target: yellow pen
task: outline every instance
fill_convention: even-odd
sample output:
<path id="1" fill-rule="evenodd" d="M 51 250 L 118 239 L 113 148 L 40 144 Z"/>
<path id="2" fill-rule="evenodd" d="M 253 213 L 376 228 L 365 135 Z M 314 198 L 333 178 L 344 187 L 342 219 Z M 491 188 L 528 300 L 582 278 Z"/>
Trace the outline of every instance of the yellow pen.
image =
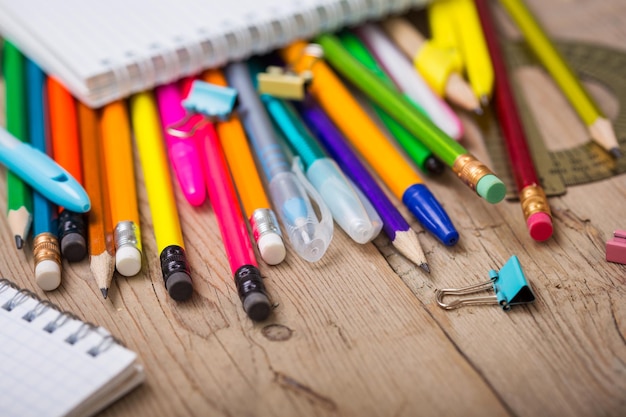
<path id="1" fill-rule="evenodd" d="M 193 287 L 185 252 L 184 243 L 172 183 L 157 107 L 152 92 L 143 92 L 130 97 L 131 116 L 136 144 L 140 158 L 158 251 L 160 255 L 160 262 L 165 286 L 170 296 L 177 301 L 182 301 L 190 298 L 193 292 Z"/>

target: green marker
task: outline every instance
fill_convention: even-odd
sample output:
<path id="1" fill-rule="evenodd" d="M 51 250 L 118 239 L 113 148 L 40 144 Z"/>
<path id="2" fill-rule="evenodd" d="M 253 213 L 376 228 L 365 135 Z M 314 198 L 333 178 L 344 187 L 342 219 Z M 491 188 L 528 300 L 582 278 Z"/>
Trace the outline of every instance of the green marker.
<path id="1" fill-rule="evenodd" d="M 439 174 L 443 172 L 444 166 L 422 142 L 403 127 L 371 100 L 369 100 L 375 112 L 392 135 L 398 142 L 407 154 L 424 173 Z M 396 88 L 389 76 L 384 71 L 361 40 L 357 36 L 352 33 L 343 31 L 338 35 L 339 39 L 342 45 L 346 48 L 348 52 L 362 64 L 369 69 L 391 88 Z M 422 108 L 408 97 L 407 98 L 422 114 L 427 115 L 423 108 Z"/>

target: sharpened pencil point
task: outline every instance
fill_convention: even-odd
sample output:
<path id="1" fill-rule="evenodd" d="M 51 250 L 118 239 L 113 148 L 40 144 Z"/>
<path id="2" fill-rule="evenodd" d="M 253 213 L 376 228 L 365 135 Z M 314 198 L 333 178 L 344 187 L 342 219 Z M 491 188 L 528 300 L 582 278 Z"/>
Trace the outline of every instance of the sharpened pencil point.
<path id="1" fill-rule="evenodd" d="M 102 288 L 100 289 L 104 299 L 106 299 L 108 294 L 108 288 Z"/>
<path id="2" fill-rule="evenodd" d="M 480 116 L 483 115 L 483 108 L 481 107 L 477 107 L 473 109 L 473 111 L 476 115 Z"/>
<path id="3" fill-rule="evenodd" d="M 488 96 L 486 95 L 482 95 L 480 98 L 480 102 L 482 107 L 486 107 L 488 106 L 490 101 Z M 481 108 L 481 112 L 482 114 L 482 110 Z"/>
<path id="4" fill-rule="evenodd" d="M 428 273 L 430 273 L 430 271 L 429 267 L 427 263 L 423 263 L 419 265 L 420 267 Z"/>
<path id="5" fill-rule="evenodd" d="M 15 241 L 17 249 L 22 249 L 24 244 L 24 241 L 22 237 L 18 235 L 15 235 Z"/>

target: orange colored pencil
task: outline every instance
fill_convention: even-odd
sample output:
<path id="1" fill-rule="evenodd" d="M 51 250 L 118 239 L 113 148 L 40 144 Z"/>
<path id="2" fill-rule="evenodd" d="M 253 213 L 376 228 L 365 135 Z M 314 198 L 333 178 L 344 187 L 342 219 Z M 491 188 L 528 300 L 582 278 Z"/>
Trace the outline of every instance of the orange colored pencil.
<path id="1" fill-rule="evenodd" d="M 91 201 L 91 209 L 88 215 L 88 225 L 90 268 L 103 297 L 107 298 L 108 289 L 114 273 L 115 265 L 114 251 L 107 243 L 107 235 L 112 236 L 109 208 L 104 205 L 104 194 L 106 187 L 105 179 L 102 174 L 101 163 L 101 142 L 96 111 L 78 102 L 78 115 L 81 145 L 82 162 L 84 169 L 84 185 Z"/>
<path id="2" fill-rule="evenodd" d="M 52 77 L 48 77 L 46 83 L 48 99 L 48 107 L 52 154 L 54 160 L 71 174 L 80 184 L 84 186 L 82 173 L 80 143 L 78 128 L 76 103 L 74 98 L 65 87 Z M 81 261 L 87 254 L 87 246 L 85 224 L 83 215 L 69 211 L 59 206 L 59 226 L 58 231 L 62 256 L 70 262 Z"/>
<path id="3" fill-rule="evenodd" d="M 114 234 L 115 245 L 116 269 L 124 276 L 134 276 L 141 270 L 142 250 L 139 213 L 136 188 L 131 131 L 130 123 L 125 101 L 116 101 L 104 107 L 101 114 L 100 123 L 102 138 L 103 162 L 104 160 L 108 189 L 109 203 Z"/>

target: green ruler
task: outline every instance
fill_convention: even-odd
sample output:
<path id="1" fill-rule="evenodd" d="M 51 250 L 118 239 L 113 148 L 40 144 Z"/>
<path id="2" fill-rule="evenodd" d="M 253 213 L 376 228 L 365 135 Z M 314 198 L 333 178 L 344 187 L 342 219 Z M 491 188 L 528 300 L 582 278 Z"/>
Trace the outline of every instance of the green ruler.
<path id="1" fill-rule="evenodd" d="M 557 151 L 548 151 L 544 143 L 549 139 L 543 139 L 521 91 L 522 86 L 514 82 L 513 85 L 518 106 L 538 175 L 548 197 L 566 193 L 566 187 L 605 179 L 618 174 L 626 172 L 626 157 L 616 160 L 594 142 L 590 140 L 582 145 Z M 603 85 L 614 94 L 619 103 L 619 113 L 612 122 L 623 154 L 626 154 L 626 82 L 624 82 L 624 70 L 626 66 L 626 52 L 598 45 L 575 42 L 556 42 L 557 47 L 580 78 L 593 80 Z M 485 144 L 492 161 L 492 169 L 505 183 L 509 192 L 506 198 L 517 199 L 516 188 L 510 170 L 506 153 L 497 122 L 492 114 L 487 114 L 478 121 L 484 134 Z M 504 52 L 511 71 L 524 66 L 540 66 L 523 42 L 509 42 L 504 45 Z"/>

